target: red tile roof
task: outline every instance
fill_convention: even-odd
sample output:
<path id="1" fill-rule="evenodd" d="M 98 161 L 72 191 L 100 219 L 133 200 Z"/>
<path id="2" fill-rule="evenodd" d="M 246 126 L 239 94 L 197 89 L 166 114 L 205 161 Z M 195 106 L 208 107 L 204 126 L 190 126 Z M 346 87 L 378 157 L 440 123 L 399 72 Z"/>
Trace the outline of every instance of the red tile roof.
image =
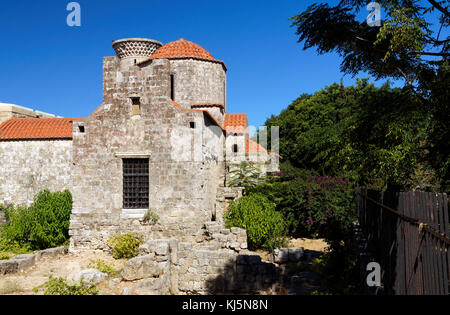
<path id="1" fill-rule="evenodd" d="M 247 133 L 248 131 L 248 121 L 247 114 L 245 113 L 234 113 L 230 114 L 228 112 L 225 116 L 224 123 L 224 128 L 227 132 L 236 133 Z"/>
<path id="2" fill-rule="evenodd" d="M 253 140 L 247 139 L 246 144 L 246 153 L 267 153 L 268 155 L 268 151 L 262 146 Z"/>
<path id="3" fill-rule="evenodd" d="M 202 104 L 197 104 L 191 105 L 191 108 L 209 108 L 218 107 L 222 109 L 226 109 L 225 108 L 223 104 L 204 103 Z"/>
<path id="4" fill-rule="evenodd" d="M 9 140 L 27 140 L 60 139 L 72 139 L 72 122 L 76 120 L 81 120 L 86 118 L 12 118 L 0 125 L 0 141 Z"/>
<path id="5" fill-rule="evenodd" d="M 216 60 L 210 53 L 200 46 L 192 42 L 183 39 L 179 39 L 179 40 L 171 42 L 161 47 L 155 51 L 153 55 L 146 60 L 144 60 L 138 64 L 142 64 L 155 59 L 193 59 L 213 62 L 220 63 L 226 68 L 224 61 Z"/>
<path id="6" fill-rule="evenodd" d="M 174 101 L 172 100 L 170 100 L 171 103 L 180 109 L 186 111 L 193 111 L 202 112 L 206 115 L 219 127 L 224 131 L 226 130 L 222 128 L 222 127 L 217 121 L 208 111 L 209 110 L 195 109 L 188 109 L 183 107 Z"/>

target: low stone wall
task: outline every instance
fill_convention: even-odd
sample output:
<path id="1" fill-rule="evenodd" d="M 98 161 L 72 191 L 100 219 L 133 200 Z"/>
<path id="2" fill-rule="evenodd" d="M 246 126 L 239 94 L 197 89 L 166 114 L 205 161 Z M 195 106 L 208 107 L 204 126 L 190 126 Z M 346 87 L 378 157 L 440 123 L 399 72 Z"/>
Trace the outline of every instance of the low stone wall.
<path id="1" fill-rule="evenodd" d="M 245 230 L 237 228 L 225 229 L 220 223 L 216 222 L 208 222 L 203 226 L 203 231 L 197 239 L 196 238 L 197 243 L 202 244 L 202 247 L 206 249 L 216 250 L 225 249 L 229 249 L 239 253 L 239 252 L 248 248 L 247 239 L 247 234 Z"/>
<path id="2" fill-rule="evenodd" d="M 28 254 L 20 255 L 8 260 L 0 260 L 0 275 L 14 274 L 16 273 L 23 272 L 32 267 L 38 262 L 43 259 L 56 257 L 57 256 L 66 253 L 66 250 L 63 246 L 58 248 L 48 249 L 40 251 L 34 254 Z"/>
<path id="3" fill-rule="evenodd" d="M 209 249 L 208 242 L 203 243 L 204 247 L 199 247 L 198 244 L 180 242 L 176 239 L 150 240 L 140 247 L 140 256 L 128 261 L 122 272 L 122 278 L 130 283 L 129 287 L 125 290 L 126 294 L 143 294 L 147 295 L 176 294 L 269 294 L 282 293 L 284 289 L 292 284 L 293 280 L 288 274 L 286 266 L 268 262 L 264 262 L 258 254 L 241 249 L 222 247 L 225 241 L 221 243 L 216 239 L 214 240 L 220 244 L 221 249 Z M 289 263 L 299 263 L 304 258 L 302 249 L 287 250 Z M 229 234 L 237 238 L 241 237 L 246 231 L 234 228 Z"/>

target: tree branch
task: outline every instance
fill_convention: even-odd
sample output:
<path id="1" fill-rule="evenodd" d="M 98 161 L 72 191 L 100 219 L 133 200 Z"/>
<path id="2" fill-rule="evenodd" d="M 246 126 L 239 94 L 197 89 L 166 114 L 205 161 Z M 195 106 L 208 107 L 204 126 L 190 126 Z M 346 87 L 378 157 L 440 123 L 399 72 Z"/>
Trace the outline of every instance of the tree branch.
<path id="1" fill-rule="evenodd" d="M 428 2 L 430 2 L 433 6 L 434 7 L 448 17 L 450 17 L 450 12 L 445 8 L 440 5 L 437 1 L 433 0 L 428 0 Z"/>
<path id="2" fill-rule="evenodd" d="M 450 55 L 450 53 L 441 53 L 425 52 L 409 52 L 409 54 L 418 55 L 432 56 L 449 57 Z"/>

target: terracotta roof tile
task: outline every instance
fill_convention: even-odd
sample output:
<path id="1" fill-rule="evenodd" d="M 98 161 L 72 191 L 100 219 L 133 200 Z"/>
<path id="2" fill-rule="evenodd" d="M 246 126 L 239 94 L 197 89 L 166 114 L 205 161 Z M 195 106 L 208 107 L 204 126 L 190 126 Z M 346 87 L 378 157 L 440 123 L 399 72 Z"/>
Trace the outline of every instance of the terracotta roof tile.
<path id="1" fill-rule="evenodd" d="M 9 140 L 55 139 L 72 139 L 72 122 L 76 120 L 81 120 L 86 118 L 12 118 L 0 125 L 0 141 Z"/>
<path id="2" fill-rule="evenodd" d="M 246 144 L 246 153 L 267 153 L 268 155 L 268 151 L 262 146 L 253 140 L 247 139 Z"/>
<path id="3" fill-rule="evenodd" d="M 138 64 L 143 64 L 151 60 L 158 59 L 193 59 L 213 62 L 220 63 L 227 69 L 223 61 L 217 60 L 213 57 L 210 53 L 200 46 L 192 42 L 183 39 L 179 39 L 179 40 L 171 42 L 161 47 L 154 52 L 152 56 Z"/>
<path id="4" fill-rule="evenodd" d="M 224 128 L 227 132 L 236 133 L 247 133 L 248 131 L 248 121 L 247 114 L 245 113 L 234 113 L 230 114 L 228 112 L 225 116 L 224 123 Z"/>
<path id="5" fill-rule="evenodd" d="M 224 129 L 223 129 L 217 121 L 208 111 L 209 110 L 195 109 L 188 109 L 183 107 L 174 101 L 172 100 L 170 100 L 171 103 L 180 109 L 186 111 L 193 111 L 202 112 L 206 115 L 219 127 L 224 131 L 226 130 Z"/>
<path id="6" fill-rule="evenodd" d="M 204 103 L 202 104 L 197 104 L 191 105 L 191 108 L 207 108 L 218 107 L 222 109 L 226 109 L 225 108 L 223 104 Z"/>

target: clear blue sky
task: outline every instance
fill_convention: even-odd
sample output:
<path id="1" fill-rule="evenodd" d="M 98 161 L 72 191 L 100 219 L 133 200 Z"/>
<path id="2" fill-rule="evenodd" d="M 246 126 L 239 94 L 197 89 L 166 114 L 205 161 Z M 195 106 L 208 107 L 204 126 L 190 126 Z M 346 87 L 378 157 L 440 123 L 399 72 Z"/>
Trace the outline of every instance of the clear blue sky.
<path id="1" fill-rule="evenodd" d="M 338 68 L 342 59 L 332 54 L 318 56 L 314 50 L 302 51 L 289 18 L 301 12 L 314 1 L 285 0 L 273 1 L 249 0 L 126 0 L 79 0 L 82 11 L 82 27 L 69 27 L 66 23 L 68 0 L 18 0 L 0 2 L 0 102 L 12 103 L 67 117 L 87 116 L 102 103 L 102 57 L 115 55 L 111 45 L 113 40 L 131 37 L 142 37 L 155 39 L 165 43 L 182 38 L 192 41 L 204 47 L 217 59 L 224 60 L 228 68 L 228 112 L 248 112 L 251 125 L 262 125 L 271 114 L 277 114 L 302 93 L 312 93 L 344 77 Z M 353 84 L 356 79 L 346 76 L 344 80 L 345 84 Z"/>

